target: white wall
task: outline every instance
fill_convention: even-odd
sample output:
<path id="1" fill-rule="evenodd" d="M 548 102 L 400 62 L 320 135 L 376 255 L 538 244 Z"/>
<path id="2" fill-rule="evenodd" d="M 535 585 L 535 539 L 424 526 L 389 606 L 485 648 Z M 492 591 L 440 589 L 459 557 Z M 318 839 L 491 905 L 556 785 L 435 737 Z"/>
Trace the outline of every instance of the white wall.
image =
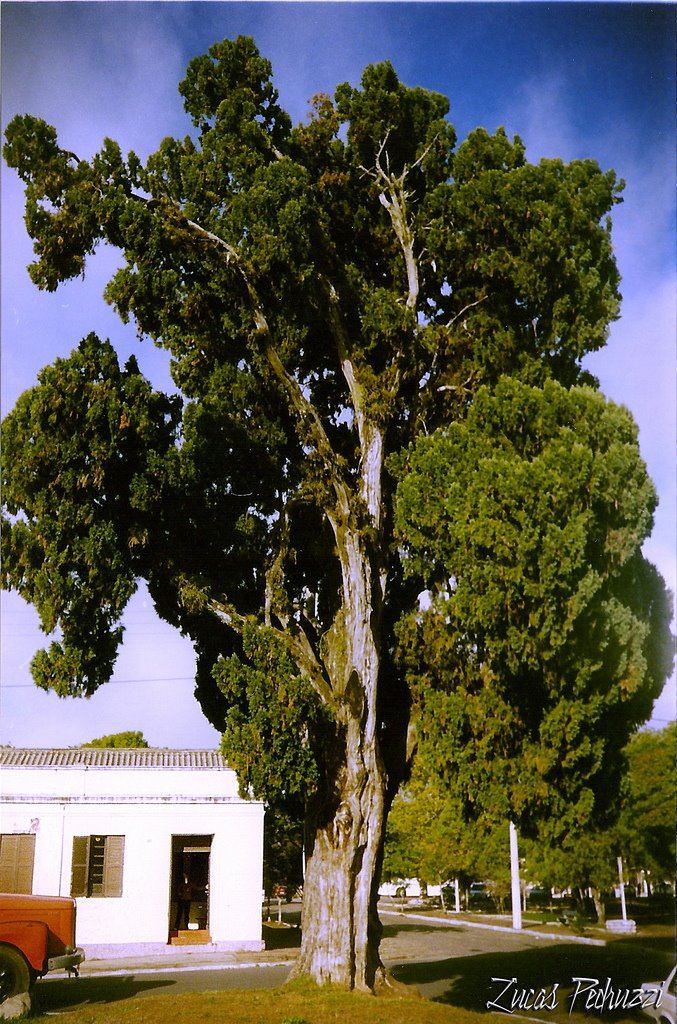
<path id="1" fill-rule="evenodd" d="M 5 767 L 0 778 L 0 794 L 32 794 L 40 797 L 89 798 L 118 796 L 132 798 L 137 795 L 161 797 L 168 800 L 176 796 L 193 796 L 203 800 L 211 797 L 239 799 L 236 773 L 230 769 L 104 767 L 79 765 L 66 767 Z"/>

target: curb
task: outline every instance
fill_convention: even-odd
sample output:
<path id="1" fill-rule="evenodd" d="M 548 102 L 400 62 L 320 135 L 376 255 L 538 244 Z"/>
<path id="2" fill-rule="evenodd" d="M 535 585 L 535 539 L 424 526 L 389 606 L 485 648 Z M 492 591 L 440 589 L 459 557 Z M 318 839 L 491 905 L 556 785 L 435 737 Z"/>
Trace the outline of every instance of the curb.
<path id="1" fill-rule="evenodd" d="M 438 918 L 422 914 L 408 913 L 386 910 L 379 910 L 379 913 L 422 921 L 432 922 L 449 926 L 454 924 L 472 928 L 506 932 L 519 935 L 526 935 L 532 937 L 553 940 L 561 940 L 596 946 L 606 946 L 608 942 L 604 939 L 598 939 L 590 937 L 557 933 L 549 933 L 527 929 L 514 929 L 508 926 L 471 921 L 459 918 L 455 921 L 448 918 Z"/>
<path id="2" fill-rule="evenodd" d="M 221 962 L 177 965 L 175 964 L 146 966 L 137 968 L 133 967 L 111 969 L 104 965 L 98 970 L 93 961 L 87 971 L 80 974 L 80 981 L 90 977 L 119 977 L 166 973 L 181 973 L 245 969 L 288 966 L 292 965 L 293 959 L 286 960 L 239 962 L 225 963 Z"/>

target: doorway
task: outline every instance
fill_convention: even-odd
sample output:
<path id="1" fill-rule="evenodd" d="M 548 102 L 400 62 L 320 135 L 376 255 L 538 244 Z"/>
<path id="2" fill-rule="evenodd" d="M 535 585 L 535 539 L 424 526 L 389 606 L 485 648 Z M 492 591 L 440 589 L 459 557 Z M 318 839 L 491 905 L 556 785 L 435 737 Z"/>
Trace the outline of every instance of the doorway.
<path id="1" fill-rule="evenodd" d="M 198 835 L 173 835 L 172 840 L 169 921 L 169 943 L 177 945 L 202 944 L 211 942 L 209 930 L 209 911 L 210 861 L 212 836 Z"/>

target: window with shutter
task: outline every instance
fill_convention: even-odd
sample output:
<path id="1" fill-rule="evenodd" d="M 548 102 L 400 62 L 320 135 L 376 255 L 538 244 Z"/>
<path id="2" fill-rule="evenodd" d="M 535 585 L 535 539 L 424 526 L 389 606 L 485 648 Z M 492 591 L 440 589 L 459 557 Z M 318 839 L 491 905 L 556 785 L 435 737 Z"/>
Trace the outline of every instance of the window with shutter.
<path id="1" fill-rule="evenodd" d="M 86 836 L 74 836 L 73 841 L 71 879 L 71 896 L 76 897 L 89 896 L 88 889 L 89 845 L 90 837 Z"/>
<path id="2" fill-rule="evenodd" d="M 0 891 L 7 893 L 26 894 L 32 894 L 32 888 L 35 846 L 35 836 L 32 832 L 22 834 L 0 834 Z"/>
<path id="3" fill-rule="evenodd" d="M 73 838 L 73 848 L 71 882 L 71 896 L 90 897 L 122 897 L 122 891 L 124 848 L 124 836 L 102 836 L 77 836 Z"/>
<path id="4" fill-rule="evenodd" d="M 103 883 L 103 896 L 108 897 L 122 897 L 123 862 L 124 854 L 124 836 L 107 836 L 106 840 Z"/>

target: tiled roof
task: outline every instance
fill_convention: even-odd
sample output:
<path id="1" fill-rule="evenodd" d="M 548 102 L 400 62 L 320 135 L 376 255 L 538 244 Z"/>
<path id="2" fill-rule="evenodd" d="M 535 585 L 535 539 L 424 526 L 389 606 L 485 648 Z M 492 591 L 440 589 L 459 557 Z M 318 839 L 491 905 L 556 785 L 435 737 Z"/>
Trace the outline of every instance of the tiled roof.
<path id="1" fill-rule="evenodd" d="M 0 768 L 52 768 L 75 767 L 136 768 L 180 768 L 224 770 L 229 766 L 222 755 L 215 750 L 187 750 L 144 748 L 10 748 L 0 748 Z"/>

